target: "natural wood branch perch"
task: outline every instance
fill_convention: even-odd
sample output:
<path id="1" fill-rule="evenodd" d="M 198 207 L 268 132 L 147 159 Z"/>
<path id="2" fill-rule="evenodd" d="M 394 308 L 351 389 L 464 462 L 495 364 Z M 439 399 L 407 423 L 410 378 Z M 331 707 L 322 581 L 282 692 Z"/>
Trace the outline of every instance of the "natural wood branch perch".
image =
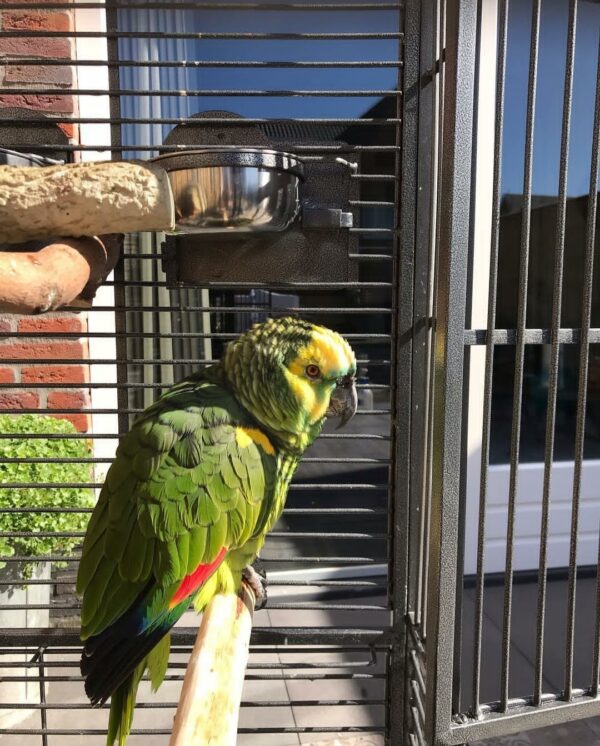
<path id="1" fill-rule="evenodd" d="M 153 164 L 132 162 L 99 162 L 47 167 L 26 167 L 0 166 L 0 243 L 15 244 L 33 239 L 60 236 L 92 236 L 102 234 L 165 230 L 172 229 L 174 222 L 173 200 L 166 170 Z"/>
<path id="2" fill-rule="evenodd" d="M 235 746 L 236 742 L 239 709 L 248 655 L 255 597 L 251 589 L 244 582 L 243 587 L 244 598 L 231 594 L 219 594 L 212 599 L 205 612 L 186 672 L 169 746 Z"/>
<path id="3" fill-rule="evenodd" d="M 36 251 L 0 252 L 0 311 L 14 313 L 39 313 L 56 309 L 66 305 L 77 305 L 88 307 L 97 287 L 104 281 L 118 260 L 121 236 L 110 235 L 102 238 L 94 237 L 60 239 Z"/>

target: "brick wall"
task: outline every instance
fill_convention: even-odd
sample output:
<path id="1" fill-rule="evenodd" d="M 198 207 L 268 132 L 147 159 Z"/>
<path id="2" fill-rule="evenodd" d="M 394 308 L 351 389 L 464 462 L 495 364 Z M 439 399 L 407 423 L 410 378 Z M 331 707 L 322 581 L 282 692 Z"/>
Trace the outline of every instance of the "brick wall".
<path id="1" fill-rule="evenodd" d="M 85 317 L 80 314 L 54 313 L 41 316 L 0 315 L 0 332 L 8 332 L 0 342 L 0 410 L 47 409 L 52 416 L 52 410 L 58 410 L 55 416 L 67 418 L 82 432 L 89 431 L 90 416 L 82 413 L 67 413 L 61 410 L 89 408 L 89 390 L 85 385 L 89 380 L 89 367 L 85 361 L 87 357 L 87 345 L 84 339 L 77 338 L 77 333 L 85 332 L 87 327 Z M 26 386 L 10 387 L 14 384 L 26 384 Z M 53 336 L 67 332 L 68 336 Z M 58 361 L 50 364 L 41 361 Z M 22 359 L 27 362 L 12 362 Z M 66 364 L 63 360 L 74 361 Z"/>
<path id="2" fill-rule="evenodd" d="M 42 5 L 50 0 L 38 0 L 39 10 L 10 10 L 11 0 L 0 0 L 0 77 L 1 83 L 0 106 L 29 108 L 57 115 L 75 115 L 77 104 L 76 97 L 63 93 L 74 85 L 74 69 L 67 65 L 52 65 L 45 61 L 52 58 L 67 59 L 73 58 L 73 38 L 10 37 L 2 38 L 1 31 L 29 30 L 36 31 L 67 31 L 73 29 L 74 18 L 72 11 L 54 10 L 44 10 Z M 40 60 L 40 65 L 19 65 L 16 61 L 12 64 L 2 66 L 2 58 L 35 58 Z M 60 123 L 61 127 L 70 138 L 77 138 L 77 126 L 69 123 Z M 50 88 L 48 93 L 27 94 L 26 88 Z"/>
<path id="3" fill-rule="evenodd" d="M 60 411 L 89 407 L 89 389 L 85 386 L 89 378 L 87 341 L 76 335 L 88 330 L 85 314 L 54 313 L 31 317 L 12 315 L 0 315 L 0 410 L 17 411 L 25 409 L 40 409 L 57 410 L 56 416 L 70 419 L 80 432 L 90 430 L 90 417 L 85 414 L 68 414 Z M 67 65 L 52 65 L 47 61 L 52 58 L 73 59 L 73 40 L 68 38 L 3 38 L 1 32 L 9 30 L 64 31 L 73 29 L 73 11 L 44 9 L 45 0 L 38 0 L 39 10 L 10 10 L 11 0 L 0 0 L 0 107 L 20 107 L 40 111 L 58 119 L 76 115 L 77 99 L 67 91 L 75 85 L 73 68 Z M 76 125 L 60 122 L 61 127 L 73 142 L 78 135 Z M 40 59 L 40 64 L 20 65 L 17 58 Z M 68 359 L 71 363 L 45 364 L 41 361 Z M 49 92 L 28 94 L 27 89 L 49 88 Z M 27 359 L 28 363 L 14 363 L 15 359 Z M 16 59 L 7 65 L 7 58 Z"/>

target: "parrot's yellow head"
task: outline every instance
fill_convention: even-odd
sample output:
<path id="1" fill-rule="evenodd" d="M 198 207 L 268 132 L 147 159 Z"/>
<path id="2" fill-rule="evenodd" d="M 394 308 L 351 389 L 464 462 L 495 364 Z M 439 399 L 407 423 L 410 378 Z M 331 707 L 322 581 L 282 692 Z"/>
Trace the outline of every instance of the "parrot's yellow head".
<path id="1" fill-rule="evenodd" d="M 302 450 L 316 438 L 327 416 L 339 416 L 343 425 L 355 414 L 357 403 L 355 383 L 356 361 L 351 347 L 343 337 L 329 329 L 290 316 L 255 325 L 227 348 L 223 362 L 224 371 L 239 399 L 255 418 L 283 443 L 294 449 Z"/>

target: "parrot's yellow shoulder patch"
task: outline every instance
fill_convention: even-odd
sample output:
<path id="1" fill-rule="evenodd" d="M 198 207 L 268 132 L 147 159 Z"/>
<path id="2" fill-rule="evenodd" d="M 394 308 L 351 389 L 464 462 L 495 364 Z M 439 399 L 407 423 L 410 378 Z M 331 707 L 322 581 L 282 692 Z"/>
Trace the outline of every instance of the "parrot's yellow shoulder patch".
<path id="1" fill-rule="evenodd" d="M 235 427 L 235 432 L 236 442 L 241 449 L 249 446 L 253 442 L 258 445 L 269 455 L 273 455 L 275 451 L 273 446 L 266 435 L 256 428 Z"/>

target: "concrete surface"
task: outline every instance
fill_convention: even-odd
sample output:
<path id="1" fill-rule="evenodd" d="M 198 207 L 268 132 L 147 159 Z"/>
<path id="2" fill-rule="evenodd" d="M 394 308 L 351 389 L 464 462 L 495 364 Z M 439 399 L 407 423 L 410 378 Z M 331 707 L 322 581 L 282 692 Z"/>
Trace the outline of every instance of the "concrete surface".
<path id="1" fill-rule="evenodd" d="M 365 651 L 350 653 L 313 648 L 308 652 L 289 652 L 286 648 L 255 649 L 250 658 L 240 714 L 240 728 L 262 728 L 279 732 L 240 733 L 237 746 L 299 746 L 305 744 L 356 746 L 381 746 L 382 740 L 375 734 L 362 734 L 360 739 L 343 732 L 344 728 L 380 726 L 384 723 L 384 708 L 380 705 L 360 705 L 362 699 L 383 699 L 383 659 L 371 664 Z M 78 657 L 73 652 L 48 655 L 47 676 L 67 676 L 74 680 L 49 683 L 47 701 L 52 704 L 80 705 L 79 709 L 49 709 L 47 715 L 47 726 L 51 729 L 72 731 L 68 734 L 57 734 L 48 736 L 48 746 L 105 746 L 105 735 L 82 735 L 77 733 L 78 728 L 105 730 L 109 711 L 90 708 L 78 675 Z M 142 706 L 136 713 L 134 728 L 169 731 L 182 682 L 166 680 L 157 694 L 151 694 L 148 683 L 142 682 L 138 698 Z M 16 734 L 0 736 L 1 746 L 42 746 L 41 735 Z M 169 736 L 165 733 L 147 733 L 131 736 L 128 742 L 132 746 L 166 746 Z M 300 621 L 296 612 L 296 621 L 308 626 L 336 623 L 321 610 L 312 611 L 304 610 Z M 290 611 L 262 611 L 255 614 L 255 625 L 263 627 L 273 626 L 272 615 L 283 615 L 276 623 L 286 625 Z M 331 679 L 325 677 L 351 671 L 377 673 L 381 678 Z M 181 673 L 189 656 L 176 653 L 172 657 L 168 675 Z M 40 711 L 33 711 L 18 727 L 23 729 L 40 727 Z M 344 706 L 320 706 L 317 702 L 331 699 L 348 699 L 359 704 Z M 182 626 L 197 626 L 197 616 L 188 612 L 181 621 Z M 304 727 L 309 728 L 309 732 L 299 733 L 294 730 Z M 252 706 L 257 702 L 268 702 L 270 706 Z M 352 613 L 341 611 L 342 618 Z M 315 664 L 315 668 L 307 668 L 307 664 Z M 320 728 L 333 729 L 324 732 Z"/>

